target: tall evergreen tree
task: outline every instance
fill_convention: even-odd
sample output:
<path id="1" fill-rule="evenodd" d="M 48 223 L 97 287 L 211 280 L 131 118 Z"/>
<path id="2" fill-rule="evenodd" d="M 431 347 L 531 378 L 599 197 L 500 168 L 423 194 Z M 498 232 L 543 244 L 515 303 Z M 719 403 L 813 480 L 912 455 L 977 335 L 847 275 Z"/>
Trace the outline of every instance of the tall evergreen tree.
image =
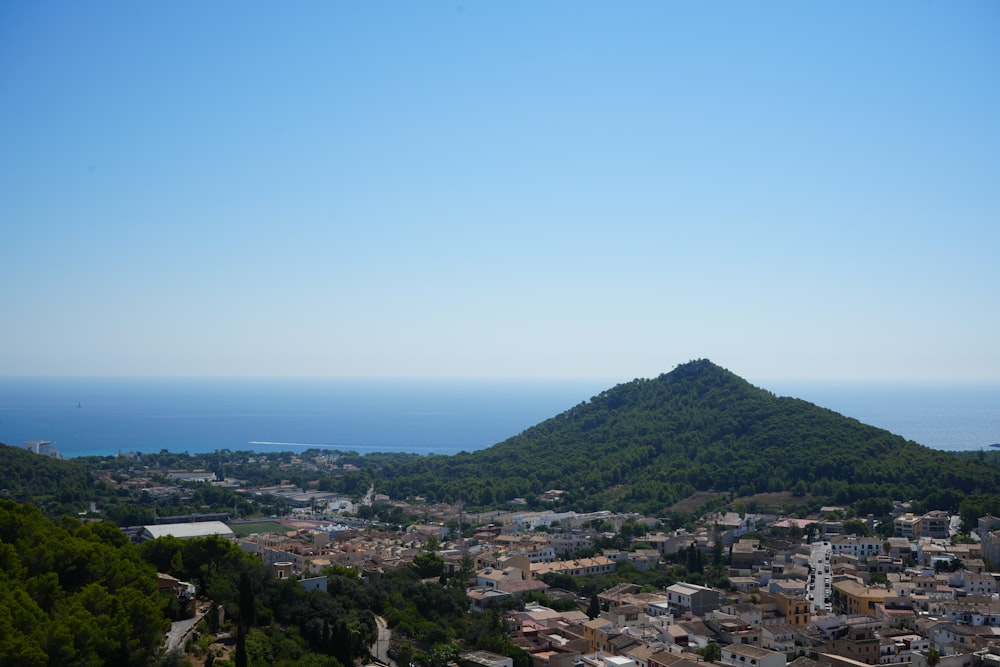
<path id="1" fill-rule="evenodd" d="M 600 615 L 600 604 L 598 596 L 596 593 L 592 593 L 590 600 L 590 603 L 587 612 L 587 616 L 592 620 L 596 618 Z"/>

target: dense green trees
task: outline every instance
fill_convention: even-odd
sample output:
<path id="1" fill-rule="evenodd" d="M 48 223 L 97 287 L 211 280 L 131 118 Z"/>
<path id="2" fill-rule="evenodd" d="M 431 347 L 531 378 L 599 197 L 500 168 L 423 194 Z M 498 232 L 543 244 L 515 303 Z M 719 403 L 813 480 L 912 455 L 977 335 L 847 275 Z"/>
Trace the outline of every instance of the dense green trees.
<path id="1" fill-rule="evenodd" d="M 95 484 L 86 466 L 74 460 L 63 460 L 35 454 L 25 449 L 0 444 L 0 488 L 4 497 L 20 502 L 30 502 L 46 508 L 50 516 L 59 516 L 63 513 L 75 514 L 83 508 L 85 503 L 93 499 Z"/>
<path id="2" fill-rule="evenodd" d="M 663 517 L 665 509 L 698 491 L 724 493 L 730 498 L 785 491 L 805 507 L 828 503 L 854 505 L 859 516 L 886 516 L 895 500 L 916 500 L 917 507 L 961 512 L 967 526 L 1000 501 L 1000 452 L 988 451 L 954 454 L 933 450 L 798 399 L 778 397 L 705 360 L 687 363 L 660 377 L 621 384 L 502 443 L 480 451 L 455 456 L 338 452 L 339 463 L 351 463 L 355 469 L 317 473 L 278 465 L 291 459 L 291 453 L 216 452 L 203 455 L 164 452 L 143 456 L 143 466 L 205 468 L 259 485 L 285 479 L 301 485 L 313 479 L 320 489 L 360 495 L 372 485 L 395 498 L 423 497 L 432 502 L 464 502 L 469 509 L 491 507 L 522 497 L 533 510 L 545 506 L 536 496 L 551 487 L 565 490 L 555 507 L 585 511 L 614 508 Z M 95 483 L 85 469 L 99 467 L 123 479 L 136 462 L 109 457 L 63 462 L 0 446 L 0 487 L 15 499 L 34 502 L 50 517 L 79 511 L 96 498 L 105 514 L 123 526 L 151 522 L 154 509 L 159 516 L 199 511 L 204 507 L 226 510 L 238 505 L 241 514 L 264 510 L 265 499 L 238 498 L 230 491 L 202 485 L 187 485 L 184 498 L 155 501 Z M 404 520 L 392 506 L 363 507 L 363 514 L 397 523 Z M 258 465 L 262 457 L 273 465 Z M 266 513 L 281 511 L 275 504 Z"/>
<path id="3" fill-rule="evenodd" d="M 859 502 L 875 514 L 889 510 L 891 499 L 926 499 L 937 508 L 957 511 L 963 497 L 1000 488 L 1000 468 L 978 459 L 968 459 L 933 450 L 798 399 L 775 396 L 706 361 L 696 361 L 652 380 L 637 380 L 613 388 L 506 441 L 485 450 L 451 456 L 399 457 L 380 455 L 378 489 L 396 497 L 421 495 L 433 501 L 499 502 L 533 495 L 551 487 L 566 490 L 563 506 L 586 510 L 604 507 L 656 513 L 696 491 L 718 491 L 741 495 L 786 491 L 843 504 Z"/>
<path id="4" fill-rule="evenodd" d="M 145 563 L 123 534 L 112 525 L 88 524 L 67 517 L 58 525 L 43 517 L 35 507 L 0 500 L 0 664 L 33 665 L 141 665 L 151 662 L 170 623 L 165 619 L 156 590 L 155 568 Z"/>

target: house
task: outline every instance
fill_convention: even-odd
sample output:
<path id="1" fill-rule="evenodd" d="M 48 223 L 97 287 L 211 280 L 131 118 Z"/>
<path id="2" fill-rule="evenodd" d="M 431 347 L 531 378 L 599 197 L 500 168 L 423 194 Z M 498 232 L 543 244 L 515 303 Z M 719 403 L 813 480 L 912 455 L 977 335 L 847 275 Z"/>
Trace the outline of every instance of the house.
<path id="1" fill-rule="evenodd" d="M 683 582 L 678 582 L 666 588 L 667 597 L 675 616 L 689 613 L 700 617 L 709 611 L 717 610 L 725 601 L 724 594 L 711 588 Z"/>
<path id="2" fill-rule="evenodd" d="M 761 647 L 774 651 L 781 652 L 787 654 L 797 651 L 796 642 L 799 636 L 797 628 L 786 623 L 775 623 L 761 627 Z"/>
<path id="3" fill-rule="evenodd" d="M 941 653 L 969 653 L 982 650 L 995 640 L 993 629 L 951 622 L 943 622 L 937 624 L 929 631 L 928 636 L 935 646 L 946 648 Z"/>
<path id="4" fill-rule="evenodd" d="M 682 530 L 678 530 L 668 534 L 662 532 L 649 534 L 634 538 L 634 541 L 645 543 L 662 555 L 672 554 L 687 548 L 693 545 L 703 549 L 707 547 L 707 533 L 693 534 Z"/>
<path id="5" fill-rule="evenodd" d="M 997 580 L 992 574 L 980 574 L 972 573 L 962 570 L 962 585 L 967 595 L 976 596 L 992 596 L 998 592 Z"/>
<path id="6" fill-rule="evenodd" d="M 590 652 L 596 652 L 605 639 L 614 629 L 614 625 L 609 619 L 599 617 L 583 623 L 583 634 L 588 643 Z"/>
<path id="7" fill-rule="evenodd" d="M 499 590 L 507 590 L 504 584 L 513 581 L 523 581 L 523 574 L 521 569 L 512 566 L 501 569 L 487 568 L 477 572 L 476 586 L 482 588 L 495 588 Z"/>
<path id="8" fill-rule="evenodd" d="M 661 593 L 643 593 L 638 585 L 629 583 L 624 583 L 605 590 L 598 594 L 598 599 L 603 609 L 613 610 L 622 605 L 635 605 L 642 608 L 647 616 L 652 618 L 661 617 L 669 613 L 669 601 L 667 596 Z"/>
<path id="9" fill-rule="evenodd" d="M 768 586 L 768 592 L 774 594 L 783 594 L 792 597 L 805 597 L 807 594 L 807 579 L 798 577 L 782 578 L 775 577 L 770 579 Z"/>
<path id="10" fill-rule="evenodd" d="M 736 618 L 730 617 L 720 619 L 706 619 L 705 623 L 715 631 L 721 643 L 730 645 L 739 644 L 759 646 L 761 641 L 761 635 L 760 626 L 754 627 Z"/>
<path id="11" fill-rule="evenodd" d="M 924 654 L 931 646 L 931 642 L 926 638 L 917 634 L 908 633 L 900 635 L 884 636 L 881 642 L 879 664 L 884 665 L 911 663 L 914 655 Z"/>
<path id="12" fill-rule="evenodd" d="M 650 658 L 661 650 L 661 648 L 651 646 L 641 643 L 625 650 L 624 656 L 635 661 L 636 667 L 649 667 L 649 662 Z"/>
<path id="13" fill-rule="evenodd" d="M 759 647 L 745 644 L 733 644 L 721 648 L 722 656 L 720 662 L 735 667 L 785 667 L 786 658 L 784 654 Z"/>
<path id="14" fill-rule="evenodd" d="M 876 620 L 888 627 L 897 628 L 913 628 L 916 614 L 908 599 L 893 598 L 895 599 L 887 599 L 884 604 L 876 604 L 874 616 Z"/>
<path id="15" fill-rule="evenodd" d="M 686 663 L 690 657 L 685 657 L 687 654 L 670 650 L 660 650 L 648 658 L 647 667 L 680 667 L 681 663 Z"/>
<path id="16" fill-rule="evenodd" d="M 874 628 L 871 624 L 849 624 L 844 633 L 840 633 L 834 638 L 827 642 L 826 647 L 829 654 L 840 656 L 866 664 L 871 665 L 879 665 L 880 653 L 880 643 Z"/>
<path id="17" fill-rule="evenodd" d="M 731 562 L 731 567 L 735 569 L 745 570 L 749 570 L 756 566 L 760 565 L 767 561 L 769 557 L 769 551 L 763 548 L 758 540 L 750 540 L 742 539 L 733 544 L 730 550 Z"/>
<path id="18" fill-rule="evenodd" d="M 760 604 L 749 602 L 741 602 L 737 603 L 728 603 L 721 606 L 718 613 L 739 619 L 746 624 L 754 627 L 758 627 L 762 625 L 764 614 L 764 607 Z"/>
<path id="19" fill-rule="evenodd" d="M 482 612 L 501 601 L 513 597 L 512 593 L 494 588 L 475 588 L 466 591 L 466 595 L 470 602 L 470 607 L 473 611 Z"/>
<path id="20" fill-rule="evenodd" d="M 987 597 L 969 596 L 952 601 L 940 603 L 940 607 L 949 621 L 960 623 L 972 626 L 987 626 L 1000 629 L 1000 601 Z"/>

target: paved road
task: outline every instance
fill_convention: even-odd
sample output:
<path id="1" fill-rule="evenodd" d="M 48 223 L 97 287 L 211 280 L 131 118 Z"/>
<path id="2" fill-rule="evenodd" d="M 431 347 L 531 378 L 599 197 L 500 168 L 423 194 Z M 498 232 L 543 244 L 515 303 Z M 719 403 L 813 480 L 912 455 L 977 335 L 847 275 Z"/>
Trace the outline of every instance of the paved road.
<path id="1" fill-rule="evenodd" d="M 814 611 L 829 609 L 829 604 L 825 602 L 826 594 L 832 576 L 826 571 L 830 564 L 829 557 L 832 550 L 828 542 L 814 542 L 811 546 L 810 564 L 812 568 L 813 583 L 808 586 L 807 592 L 812 596 L 811 605 Z"/>
<path id="2" fill-rule="evenodd" d="M 391 631 L 387 626 L 385 619 L 380 616 L 376 616 L 377 630 L 377 640 L 372 646 L 370 651 L 375 660 L 391 667 L 397 667 L 396 663 L 388 656 L 388 649 L 390 645 L 391 635 Z"/>
<path id="3" fill-rule="evenodd" d="M 210 607 L 204 607 L 199 609 L 193 618 L 173 622 L 171 628 L 168 632 L 165 639 L 166 652 L 169 653 L 175 650 L 182 650 L 184 642 L 189 634 L 193 629 L 204 617 Z"/>

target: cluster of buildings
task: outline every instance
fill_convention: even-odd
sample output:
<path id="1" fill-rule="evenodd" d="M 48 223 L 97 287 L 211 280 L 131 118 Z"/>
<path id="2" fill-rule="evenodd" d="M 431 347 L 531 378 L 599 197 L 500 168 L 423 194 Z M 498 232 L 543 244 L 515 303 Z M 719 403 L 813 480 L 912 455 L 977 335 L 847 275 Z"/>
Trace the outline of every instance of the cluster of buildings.
<path id="1" fill-rule="evenodd" d="M 730 589 L 718 590 L 683 582 L 649 593 L 627 583 L 599 594 L 601 613 L 595 618 L 533 606 L 507 615 L 515 641 L 531 655 L 533 667 L 661 667 L 700 662 L 711 643 L 721 650 L 715 662 L 736 667 L 781 667 L 792 662 L 801 667 L 860 667 L 864 665 L 912 665 L 916 667 L 972 667 L 1000 665 L 1000 574 L 988 572 L 983 552 L 1000 543 L 1000 519 L 986 517 L 979 523 L 978 540 L 950 541 L 955 520 L 944 512 L 933 512 L 917 517 L 904 517 L 903 526 L 914 531 L 884 539 L 830 533 L 812 545 L 793 543 L 783 549 L 765 548 L 756 540 L 740 538 L 740 526 L 730 526 Z M 708 553 L 722 536 L 716 521 L 714 530 L 648 535 L 637 539 L 665 554 L 692 546 Z M 499 589 L 516 577 L 515 559 L 499 559 L 504 569 L 492 585 Z M 828 604 L 810 598 L 818 570 L 828 579 Z M 535 564 L 528 563 L 525 571 L 539 572 Z"/>
<path id="2" fill-rule="evenodd" d="M 258 554 L 279 576 L 318 581 L 326 567 L 349 566 L 370 582 L 432 548 L 442 559 L 446 573 L 469 572 L 467 593 L 473 610 L 519 607 L 508 602 L 533 591 L 578 603 L 574 611 L 558 611 L 531 603 L 504 616 L 511 639 L 531 656 L 532 667 L 689 667 L 717 648 L 714 662 L 735 667 L 860 667 L 864 665 L 911 665 L 915 667 L 1000 667 L 1000 583 L 986 563 L 1000 563 L 1000 518 L 984 517 L 972 539 L 950 540 L 957 522 L 945 512 L 898 516 L 894 523 L 895 537 L 864 537 L 836 532 L 838 524 L 827 525 L 812 544 L 771 539 L 765 544 L 754 538 L 778 523 L 775 517 L 726 513 L 707 518 L 698 529 L 650 533 L 635 538 L 629 550 L 606 550 L 586 558 L 575 556 L 627 522 L 645 521 L 641 516 L 602 512 L 590 514 L 544 512 L 496 513 L 468 519 L 487 522 L 471 538 L 457 539 L 441 519 L 453 515 L 428 509 L 427 522 L 399 531 L 375 531 L 343 517 L 335 521 L 283 521 L 285 532 L 235 537 L 225 522 L 200 522 L 178 529 L 188 536 L 207 532 L 237 539 L 243 548 Z M 723 551 L 730 586 L 722 590 L 682 581 L 655 592 L 627 583 L 599 593 L 599 614 L 591 618 L 591 601 L 546 583 L 560 580 L 547 574 L 573 578 L 613 573 L 622 562 L 643 570 L 665 567 L 665 557 L 680 552 L 700 553 L 707 560 Z M 467 667 L 507 667 L 504 657 L 478 652 L 462 655 Z M 159 525 L 143 534 L 151 538 L 171 530 Z"/>
<path id="3" fill-rule="evenodd" d="M 550 599 L 572 594 L 546 587 L 540 579 L 553 571 L 574 576 L 604 573 L 624 560 L 657 568 L 658 557 L 694 548 L 708 557 L 720 542 L 728 555 L 730 587 L 722 591 L 682 581 L 655 592 L 628 583 L 600 593 L 600 614 L 592 619 L 584 611 L 588 601 L 579 599 L 580 610 L 561 612 L 533 604 L 506 616 L 512 639 L 530 654 L 533 667 L 685 667 L 702 661 L 711 644 L 720 648 L 715 662 L 734 667 L 860 667 L 864 665 L 911 665 L 915 667 L 975 667 L 1000 665 L 1000 575 L 989 571 L 986 564 L 999 562 L 989 550 L 1000 547 L 1000 519 L 986 517 L 980 523 L 974 540 L 951 541 L 957 518 L 938 511 L 917 516 L 902 515 L 893 538 L 824 533 L 811 545 L 796 541 L 765 547 L 757 540 L 744 537 L 749 531 L 766 530 L 771 517 L 722 515 L 709 518 L 701 530 L 649 534 L 634 539 L 639 548 L 625 553 L 609 552 L 587 559 L 561 559 L 555 545 L 578 529 L 549 527 L 546 533 L 516 531 L 492 527 L 477 534 L 477 563 L 476 581 L 468 590 L 474 608 L 483 608 L 524 591 L 543 590 Z M 824 597 L 817 578 L 826 580 Z"/>

